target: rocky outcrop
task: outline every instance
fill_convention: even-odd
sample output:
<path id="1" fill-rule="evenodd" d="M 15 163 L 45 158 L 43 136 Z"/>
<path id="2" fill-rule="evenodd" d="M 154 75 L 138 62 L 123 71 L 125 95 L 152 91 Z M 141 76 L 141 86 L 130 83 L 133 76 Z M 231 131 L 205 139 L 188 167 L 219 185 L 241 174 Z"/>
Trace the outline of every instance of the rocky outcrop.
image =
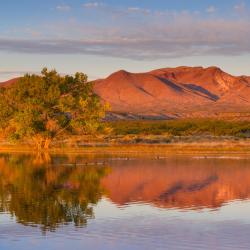
<path id="1" fill-rule="evenodd" d="M 250 111 L 250 78 L 245 76 L 236 77 L 224 72 L 220 69 L 216 67 L 203 68 L 201 67 L 178 67 L 176 68 L 168 68 L 156 70 L 145 73 L 130 73 L 122 70 L 115 73 L 104 79 L 95 82 L 95 91 L 103 100 L 110 103 L 114 113 L 128 113 L 139 116 L 154 116 L 175 118 L 180 117 L 211 116 L 223 113 L 238 112 L 246 112 Z"/>

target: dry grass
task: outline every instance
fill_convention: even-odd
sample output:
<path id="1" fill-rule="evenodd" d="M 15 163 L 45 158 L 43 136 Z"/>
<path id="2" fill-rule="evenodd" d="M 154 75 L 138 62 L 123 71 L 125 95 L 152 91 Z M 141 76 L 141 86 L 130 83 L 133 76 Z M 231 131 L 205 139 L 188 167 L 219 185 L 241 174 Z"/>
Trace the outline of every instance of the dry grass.
<path id="1" fill-rule="evenodd" d="M 165 154 L 212 154 L 235 153 L 250 154 L 250 140 L 249 136 L 250 130 L 250 122 L 236 121 L 212 120 L 206 120 L 202 119 L 196 120 L 191 119 L 189 120 L 167 121 L 121 121 L 110 123 L 113 130 L 109 135 L 89 136 L 72 136 L 68 138 L 56 141 L 53 146 L 49 151 L 53 153 L 80 153 L 93 154 L 106 153 L 110 154 L 114 153 L 145 154 L 149 153 L 162 155 Z M 3 142 L 0 146 L 0 151 L 11 152 L 30 152 L 34 150 L 26 142 L 16 145 Z"/>
<path id="2" fill-rule="evenodd" d="M 226 141 L 228 142 L 192 143 L 177 143 L 165 145 L 149 145 L 145 144 L 131 145 L 120 145 L 98 146 L 85 146 L 76 148 L 68 147 L 55 147 L 50 149 L 48 153 L 55 154 L 104 154 L 127 155 L 144 155 L 149 154 L 158 156 L 169 155 L 224 155 L 222 154 L 231 155 L 250 155 L 250 141 Z M 6 146 L 0 146 L 0 152 L 20 152 L 35 153 L 33 149 L 26 145 L 19 146 L 15 145 L 10 145 Z"/>

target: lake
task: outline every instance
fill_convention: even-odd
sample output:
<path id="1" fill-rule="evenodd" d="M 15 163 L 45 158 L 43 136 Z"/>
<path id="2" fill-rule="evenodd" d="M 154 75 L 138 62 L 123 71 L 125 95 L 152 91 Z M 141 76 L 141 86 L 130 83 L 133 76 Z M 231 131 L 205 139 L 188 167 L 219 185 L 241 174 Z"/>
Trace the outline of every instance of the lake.
<path id="1" fill-rule="evenodd" d="M 203 249 L 250 249 L 250 215 L 250 159 L 233 156 L 211 156 L 207 157 L 181 156 L 156 157 L 151 155 L 137 157 L 122 155 L 45 155 L 11 154 L 0 154 L 0 250 L 7 250 L 82 249 L 150 249 L 186 249 L 190 250 Z"/>

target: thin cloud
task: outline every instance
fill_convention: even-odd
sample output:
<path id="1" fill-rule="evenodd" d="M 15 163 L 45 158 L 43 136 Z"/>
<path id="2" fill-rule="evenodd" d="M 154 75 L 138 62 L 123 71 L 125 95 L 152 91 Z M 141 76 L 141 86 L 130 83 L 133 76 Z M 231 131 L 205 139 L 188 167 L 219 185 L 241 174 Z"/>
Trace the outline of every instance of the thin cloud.
<path id="1" fill-rule="evenodd" d="M 207 13 L 211 14 L 216 12 L 218 10 L 214 7 L 216 6 L 209 6 L 206 10 Z"/>
<path id="2" fill-rule="evenodd" d="M 235 5 L 234 8 L 236 11 L 243 12 L 246 10 L 246 4 L 243 2 L 240 3 Z"/>
<path id="3" fill-rule="evenodd" d="M 180 58 L 190 56 L 215 55 L 238 55 L 250 53 L 250 19 L 246 16 L 238 20 L 234 19 L 223 19 L 215 14 L 212 19 L 209 15 L 205 17 L 201 14 L 195 14 L 187 11 L 179 12 L 163 11 L 159 12 L 153 11 L 146 15 L 138 8 L 132 7 L 129 12 L 126 8 L 121 14 L 119 9 L 102 8 L 106 18 L 104 23 L 90 23 L 86 24 L 80 21 L 68 22 L 52 25 L 43 29 L 44 35 L 39 36 L 39 38 L 31 37 L 28 39 L 11 38 L 13 39 L 0 38 L 0 51 L 16 52 L 21 53 L 52 54 L 85 54 L 134 59 L 135 60 L 155 60 L 163 58 Z M 109 13 L 117 13 L 114 20 L 114 16 Z M 92 4 L 92 6 L 100 6 L 97 4 Z M 137 12 L 136 18 L 130 18 L 134 16 Z M 37 28 L 42 34 L 42 29 Z"/>
<path id="4" fill-rule="evenodd" d="M 141 10 L 141 8 L 135 7 L 129 7 L 128 10 L 131 11 L 135 11 L 136 12 Z"/>
<path id="5" fill-rule="evenodd" d="M 11 71 L 0 71 L 0 83 L 8 80 L 15 77 L 19 77 L 24 75 L 28 73 L 29 74 L 38 74 L 41 72 L 33 71 L 13 71 L 9 70 Z"/>
<path id="6" fill-rule="evenodd" d="M 64 4 L 56 6 L 56 10 L 61 11 L 70 11 L 71 10 L 71 6 Z"/>
<path id="7" fill-rule="evenodd" d="M 119 39 L 115 40 L 91 40 L 87 41 L 71 40 L 0 40 L 0 50 L 3 50 L 11 52 L 44 54 L 84 54 L 109 56 L 141 60 L 167 58 L 179 58 L 187 56 L 219 54 L 224 55 L 238 55 L 244 53 L 250 53 L 250 46 L 246 43 L 239 43 L 224 41 L 217 42 L 212 38 L 206 42 L 205 38 L 193 40 L 173 39 L 158 40 L 154 39 L 150 40 Z"/>
<path id="8" fill-rule="evenodd" d="M 140 8 L 138 7 L 130 7 L 126 10 L 130 13 L 137 13 L 150 14 L 151 12 L 151 10 L 147 9 Z"/>
<path id="9" fill-rule="evenodd" d="M 84 8 L 94 8 L 103 7 L 104 5 L 104 3 L 100 2 L 89 2 L 82 5 Z"/>

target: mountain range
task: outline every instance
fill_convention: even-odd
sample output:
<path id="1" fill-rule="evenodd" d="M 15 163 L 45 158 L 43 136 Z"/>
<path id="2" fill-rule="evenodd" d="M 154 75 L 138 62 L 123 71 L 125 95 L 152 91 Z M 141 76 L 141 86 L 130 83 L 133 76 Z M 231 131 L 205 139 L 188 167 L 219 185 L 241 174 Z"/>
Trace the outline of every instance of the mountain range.
<path id="1" fill-rule="evenodd" d="M 250 113 L 250 76 L 234 76 L 227 73 L 216 67 L 210 67 L 206 68 L 200 67 L 190 67 L 182 66 L 180 67 L 159 69 L 144 73 L 132 73 L 122 70 L 114 73 L 104 79 L 94 80 L 94 90 L 100 96 L 103 101 L 110 103 L 112 111 L 109 115 L 110 118 L 129 118 L 133 119 L 138 118 L 160 118 L 165 119 L 172 118 L 195 117 L 204 117 L 229 115 Z M 2 84 L 2 86 L 7 86 L 17 80 L 13 79 Z"/>

